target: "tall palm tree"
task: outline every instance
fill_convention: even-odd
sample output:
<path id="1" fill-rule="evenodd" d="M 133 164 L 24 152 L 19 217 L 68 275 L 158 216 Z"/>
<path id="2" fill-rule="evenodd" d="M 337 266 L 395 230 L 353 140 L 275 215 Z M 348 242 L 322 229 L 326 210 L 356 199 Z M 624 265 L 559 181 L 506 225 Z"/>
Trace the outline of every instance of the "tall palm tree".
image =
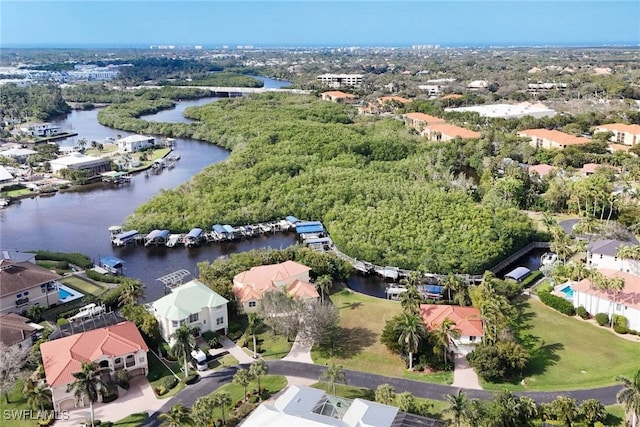
<path id="1" fill-rule="evenodd" d="M 226 392 L 218 392 L 212 395 L 212 401 L 216 407 L 220 407 L 222 416 L 223 424 L 226 424 L 225 415 L 225 407 L 230 406 L 232 401 L 230 394 Z"/>
<path id="2" fill-rule="evenodd" d="M 615 306 L 616 306 L 619 294 L 625 287 L 625 279 L 621 277 L 617 276 L 617 277 L 612 278 L 607 281 L 607 292 L 613 293 L 613 304 L 611 304 L 611 315 L 610 319 L 611 325 L 609 326 L 613 327 L 614 322 Z"/>
<path id="3" fill-rule="evenodd" d="M 205 426 L 210 425 L 212 417 L 212 412 L 215 405 L 212 396 L 200 396 L 194 403 L 191 409 L 191 416 L 196 426 Z"/>
<path id="4" fill-rule="evenodd" d="M 72 374 L 75 379 L 68 387 L 69 391 L 74 391 L 74 396 L 78 399 L 82 399 L 86 398 L 89 399 L 91 419 L 91 426 L 94 427 L 94 414 L 93 403 L 97 401 L 99 396 L 99 390 L 102 388 L 106 388 L 106 384 L 100 378 L 102 374 L 108 372 L 108 368 L 102 368 L 95 362 L 88 363 L 86 362 L 82 362 L 81 371 Z"/>
<path id="5" fill-rule="evenodd" d="M 396 329 L 400 334 L 398 341 L 398 343 L 404 346 L 407 350 L 409 354 L 409 370 L 413 370 L 413 355 L 418 349 L 420 342 L 426 335 L 426 330 L 422 319 L 419 315 L 411 314 L 404 312 L 401 320 L 396 324 Z"/>
<path id="6" fill-rule="evenodd" d="M 193 425 L 193 420 L 190 414 L 190 409 L 183 404 L 179 403 L 172 407 L 168 413 L 160 414 L 158 418 L 162 420 L 161 427 L 179 427 L 187 425 Z"/>
<path id="7" fill-rule="evenodd" d="M 243 387 L 244 394 L 243 395 L 243 401 L 246 401 L 247 388 L 250 383 L 252 378 L 248 370 L 244 369 L 240 369 L 234 374 L 233 379 L 233 383 Z"/>
<path id="8" fill-rule="evenodd" d="M 252 377 L 257 379 L 258 383 L 258 392 L 261 396 L 262 389 L 261 388 L 261 376 L 267 375 L 269 371 L 268 365 L 266 363 L 263 359 L 259 359 L 250 364 L 249 373 Z"/>
<path id="9" fill-rule="evenodd" d="M 576 400 L 565 396 L 560 396 L 551 403 L 551 407 L 557 418 L 563 422 L 566 427 L 572 427 L 572 424 L 578 414 Z"/>
<path id="10" fill-rule="evenodd" d="M 321 275 L 316 279 L 315 283 L 321 298 L 321 302 L 323 305 L 325 301 L 325 297 L 329 292 L 333 284 L 333 281 L 330 275 Z"/>
<path id="11" fill-rule="evenodd" d="M 407 290 L 400 295 L 401 306 L 405 313 L 419 314 L 419 308 L 421 300 L 421 296 L 418 290 L 418 286 L 422 283 L 422 274 L 417 272 L 413 272 L 405 279 L 401 282 Z"/>
<path id="12" fill-rule="evenodd" d="M 170 335 L 170 339 L 175 340 L 171 347 L 171 351 L 174 356 L 179 358 L 182 357 L 183 359 L 184 378 L 186 379 L 189 375 L 188 360 L 191 350 L 195 347 L 195 339 L 192 328 L 186 325 L 182 325 Z"/>
<path id="13" fill-rule="evenodd" d="M 455 322 L 448 318 L 445 318 L 441 324 L 430 332 L 433 341 L 436 346 L 441 346 L 443 354 L 444 362 L 446 364 L 448 360 L 448 352 L 451 339 L 455 338 L 459 338 L 460 334 L 460 330 L 455 328 Z"/>
<path id="14" fill-rule="evenodd" d="M 247 326 L 246 333 L 251 335 L 253 340 L 253 358 L 256 359 L 257 357 L 257 342 L 256 335 L 258 331 L 260 324 L 260 319 L 257 313 L 249 313 L 248 318 L 248 322 Z"/>
<path id="15" fill-rule="evenodd" d="M 36 385 L 32 387 L 28 387 L 26 394 L 27 402 L 31 408 L 40 410 L 43 415 L 45 410 L 45 405 L 48 406 L 52 404 L 52 399 L 51 390 L 46 387 L 42 385 Z"/>
<path id="16" fill-rule="evenodd" d="M 378 386 L 375 391 L 375 401 L 382 404 L 386 405 L 390 405 L 394 401 L 396 396 L 394 387 L 389 384 L 384 383 Z"/>
<path id="17" fill-rule="evenodd" d="M 463 416 L 469 427 L 481 427 L 485 416 L 486 409 L 484 403 L 478 399 L 471 399 L 466 406 Z"/>
<path id="18" fill-rule="evenodd" d="M 588 427 L 594 427 L 596 422 L 601 422 L 605 420 L 607 413 L 603 404 L 597 399 L 588 399 L 582 402 L 580 406 L 580 411 L 583 415 L 587 423 Z"/>
<path id="19" fill-rule="evenodd" d="M 623 376 L 619 376 L 617 381 L 621 383 L 622 388 L 617 394 L 616 398 L 618 403 L 624 405 L 627 416 L 631 415 L 631 427 L 636 427 L 639 425 L 638 421 L 640 418 L 640 370 L 639 368 L 632 379 Z"/>
<path id="20" fill-rule="evenodd" d="M 333 393 L 335 396 L 336 392 L 336 387 L 335 385 L 337 381 L 345 382 L 345 375 L 342 366 L 337 366 L 333 363 L 320 375 L 320 380 L 326 379 L 332 387 Z"/>
<path id="21" fill-rule="evenodd" d="M 520 396 L 518 399 L 518 414 L 520 419 L 519 422 L 521 426 L 530 425 L 533 419 L 538 418 L 538 406 L 535 401 L 531 398 L 527 396 Z"/>
<path id="22" fill-rule="evenodd" d="M 122 286 L 122 291 L 118 299 L 118 305 L 121 307 L 130 304 L 134 305 L 137 304 L 138 300 L 143 298 L 144 296 L 143 284 L 140 281 L 127 279 Z"/>
<path id="23" fill-rule="evenodd" d="M 460 427 L 460 421 L 467 409 L 469 403 L 467 399 L 466 394 L 459 389 L 456 393 L 451 393 L 444 396 L 445 400 L 448 404 L 447 408 L 445 410 L 453 415 L 456 425 L 456 427 Z"/>

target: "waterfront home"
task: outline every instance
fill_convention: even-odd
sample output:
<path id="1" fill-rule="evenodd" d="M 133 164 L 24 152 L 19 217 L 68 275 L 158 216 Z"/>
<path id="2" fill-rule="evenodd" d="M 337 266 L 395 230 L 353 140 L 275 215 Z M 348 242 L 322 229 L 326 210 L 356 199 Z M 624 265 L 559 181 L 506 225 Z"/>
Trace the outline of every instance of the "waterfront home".
<path id="1" fill-rule="evenodd" d="M 330 91 L 321 93 L 321 99 L 327 101 L 333 102 L 335 103 L 350 104 L 356 101 L 357 97 L 355 95 L 339 91 Z"/>
<path id="2" fill-rule="evenodd" d="M 103 380 L 113 379 L 118 371 L 125 370 L 129 372 L 130 376 L 144 375 L 148 374 L 148 363 L 147 354 L 148 348 L 135 324 L 129 320 L 115 325 L 89 331 L 42 343 L 40 349 L 47 383 L 52 393 L 53 406 L 56 411 L 67 410 L 88 405 L 88 401 L 83 394 L 77 400 L 74 393 L 69 387 L 75 380 L 73 374 L 81 371 L 83 362 L 89 363 L 96 362 L 100 367 L 110 369 Z"/>
<path id="3" fill-rule="evenodd" d="M 358 398 L 351 399 L 330 395 L 319 389 L 304 386 L 292 385 L 285 390 L 276 401 L 271 404 L 264 402 L 253 411 L 243 422 L 243 427 L 275 427 L 286 426 L 309 427 L 320 427 L 324 426 L 333 427 L 406 427 L 416 426 L 435 427 L 444 427 L 447 423 L 403 412 L 396 407 Z"/>
<path id="4" fill-rule="evenodd" d="M 293 261 L 286 261 L 282 263 L 254 267 L 235 276 L 233 282 L 233 290 L 238 306 L 239 311 L 248 313 L 257 311 L 265 292 L 278 289 L 284 287 L 290 296 L 307 300 L 316 300 L 320 297 L 314 286 L 310 282 L 309 272 L 311 268 Z"/>
<path id="5" fill-rule="evenodd" d="M 228 314 L 227 305 L 229 301 L 221 296 L 198 280 L 192 280 L 184 284 L 172 288 L 169 294 L 149 304 L 149 311 L 155 316 L 159 323 L 162 337 L 168 342 L 172 341 L 170 337 L 182 324 L 196 329 L 199 333 L 211 331 L 226 335 L 228 327 Z"/>
<path id="6" fill-rule="evenodd" d="M 573 304 L 576 308 L 582 306 L 592 315 L 600 313 L 607 313 L 610 318 L 615 314 L 625 316 L 628 322 L 627 326 L 631 329 L 640 330 L 640 277 L 625 272 L 607 269 L 598 269 L 606 278 L 620 278 L 624 280 L 624 288 L 618 292 L 612 292 L 596 287 L 589 278 L 584 279 L 572 285 L 573 293 Z"/>
<path id="7" fill-rule="evenodd" d="M 0 313 L 25 313 L 31 306 L 40 305 L 47 308 L 60 302 L 58 287 L 61 276 L 31 262 L 27 261 L 18 262 L 6 259 L 0 259 Z"/>
<path id="8" fill-rule="evenodd" d="M 26 123 L 21 125 L 19 129 L 21 133 L 27 134 L 31 136 L 38 137 L 44 137 L 53 136 L 59 134 L 61 131 L 60 127 L 51 123 Z"/>
<path id="9" fill-rule="evenodd" d="M 17 346 L 19 348 L 29 348 L 39 336 L 38 332 L 44 328 L 27 318 L 15 313 L 0 313 L 0 342 L 7 347 Z"/>
<path id="10" fill-rule="evenodd" d="M 447 319 L 451 320 L 454 324 L 453 328 L 459 330 L 459 337 L 450 336 L 449 343 L 449 350 L 457 354 L 466 355 L 475 349 L 475 345 L 479 343 L 484 335 L 483 324 L 479 310 L 474 307 L 468 307 L 449 305 L 422 304 L 420 307 L 420 315 L 424 323 L 427 330 L 432 330 L 436 329 Z"/>
<path id="11" fill-rule="evenodd" d="M 13 176 L 4 166 L 0 166 L 0 184 L 3 184 L 12 181 L 14 177 Z"/>
<path id="12" fill-rule="evenodd" d="M 11 148 L 7 150 L 0 151 L 0 156 L 7 157 L 12 159 L 21 164 L 26 163 L 28 157 L 32 155 L 38 153 L 35 151 L 27 148 L 15 147 L 16 148 Z"/>
<path id="13" fill-rule="evenodd" d="M 554 149 L 563 149 L 572 146 L 584 145 L 591 142 L 591 140 L 583 137 L 579 137 L 555 130 L 539 129 L 528 129 L 517 132 L 517 135 L 525 138 L 529 138 L 530 145 L 535 148 Z"/>
<path id="14" fill-rule="evenodd" d="M 50 166 L 53 173 L 59 174 L 62 169 L 79 170 L 89 170 L 91 175 L 96 175 L 110 170 L 110 164 L 107 160 L 97 157 L 85 155 L 77 152 L 67 156 L 59 157 L 50 161 Z"/>
<path id="15" fill-rule="evenodd" d="M 155 147 L 155 138 L 150 136 L 142 135 L 131 135 L 124 138 L 117 140 L 118 152 L 123 153 L 132 153 Z"/>
<path id="16" fill-rule="evenodd" d="M 587 247 L 587 264 L 590 268 L 597 269 L 605 269 L 621 271 L 632 274 L 636 276 L 640 276 L 640 260 L 635 260 L 630 258 L 618 256 L 620 249 L 627 247 L 634 247 L 633 243 L 624 241 L 608 239 L 606 240 L 599 240 L 589 243 Z"/>

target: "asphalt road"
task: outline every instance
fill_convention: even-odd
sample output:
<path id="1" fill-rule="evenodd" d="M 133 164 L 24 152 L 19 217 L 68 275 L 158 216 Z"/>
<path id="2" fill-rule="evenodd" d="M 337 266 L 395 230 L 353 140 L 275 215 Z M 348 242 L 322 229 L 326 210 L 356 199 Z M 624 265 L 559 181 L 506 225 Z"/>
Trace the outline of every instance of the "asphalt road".
<path id="1" fill-rule="evenodd" d="M 347 385 L 375 389 L 379 384 L 387 383 L 393 386 L 397 392 L 410 391 L 414 396 L 432 399 L 442 400 L 444 395 L 457 392 L 458 388 L 444 385 L 423 382 L 355 371 L 345 370 L 345 377 Z M 224 384 L 231 382 L 238 367 L 229 367 L 220 370 L 206 377 L 202 377 L 198 383 L 188 386 L 176 396 L 170 399 L 155 413 L 150 416 L 143 426 L 148 427 L 159 425 L 158 415 L 163 412 L 168 412 L 171 407 L 179 402 L 190 408 L 198 397 L 209 394 Z M 585 390 L 542 392 L 525 392 L 513 394 L 528 396 L 540 403 L 552 401 L 562 394 L 575 399 L 579 402 L 592 398 L 598 399 L 602 404 L 607 405 L 616 403 L 616 395 L 620 387 L 615 386 Z M 311 379 L 318 379 L 326 367 L 321 365 L 312 365 L 303 363 L 278 360 L 267 362 L 270 374 L 301 377 Z M 492 392 L 481 390 L 463 390 L 468 398 L 490 399 L 494 396 Z M 243 368 L 248 368 L 248 365 L 239 365 Z"/>

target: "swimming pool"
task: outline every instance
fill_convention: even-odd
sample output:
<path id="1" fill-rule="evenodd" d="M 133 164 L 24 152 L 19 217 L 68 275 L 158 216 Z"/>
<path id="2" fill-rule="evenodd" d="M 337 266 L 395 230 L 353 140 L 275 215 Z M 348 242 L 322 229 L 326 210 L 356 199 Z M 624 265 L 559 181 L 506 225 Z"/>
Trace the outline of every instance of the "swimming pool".
<path id="1" fill-rule="evenodd" d="M 560 292 L 562 292 L 567 300 L 572 300 L 574 292 L 570 285 L 568 285 L 561 289 L 560 288 Z"/>
<path id="2" fill-rule="evenodd" d="M 74 297 L 72 296 L 76 295 L 70 292 L 65 289 L 59 288 L 59 293 L 60 299 L 65 300 L 69 297 Z"/>
<path id="3" fill-rule="evenodd" d="M 59 283 L 58 288 L 58 292 L 61 303 L 65 303 L 76 300 L 81 298 L 85 295 L 73 289 Z"/>

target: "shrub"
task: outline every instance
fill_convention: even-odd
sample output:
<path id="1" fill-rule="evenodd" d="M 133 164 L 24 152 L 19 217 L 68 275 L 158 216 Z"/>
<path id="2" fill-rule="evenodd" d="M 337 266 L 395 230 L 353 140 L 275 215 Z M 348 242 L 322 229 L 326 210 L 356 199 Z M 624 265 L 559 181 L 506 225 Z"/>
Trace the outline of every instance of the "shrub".
<path id="1" fill-rule="evenodd" d="M 579 306 L 576 310 L 577 315 L 581 317 L 583 319 L 589 319 L 591 316 L 583 306 Z"/>
<path id="2" fill-rule="evenodd" d="M 41 251 L 31 251 L 36 253 L 36 260 L 66 261 L 71 264 L 77 265 L 83 269 L 89 269 L 93 264 L 90 258 L 80 253 L 65 253 L 61 252 Z"/>
<path id="3" fill-rule="evenodd" d="M 102 402 L 104 403 L 108 403 L 113 401 L 117 399 L 118 398 L 118 394 L 116 393 L 114 394 L 110 394 L 103 397 Z M 97 423 L 96 425 L 98 425 Z"/>
<path id="4" fill-rule="evenodd" d="M 179 381 L 176 377 L 172 376 L 168 376 L 170 377 L 165 377 L 162 382 L 163 387 L 167 390 L 167 391 L 172 389 L 177 385 Z"/>
<path id="5" fill-rule="evenodd" d="M 595 315 L 595 319 L 597 323 L 601 326 L 604 326 L 609 324 L 609 316 L 605 313 L 598 313 Z"/>
<path id="6" fill-rule="evenodd" d="M 130 375 L 128 371 L 124 370 L 118 370 L 115 375 L 116 379 L 116 383 L 122 388 L 126 390 L 127 389 L 129 388 L 129 381 Z"/>
<path id="7" fill-rule="evenodd" d="M 182 381 L 187 385 L 189 385 L 193 384 L 199 380 L 199 375 L 197 374 L 192 374 L 188 376 Z"/>
<path id="8" fill-rule="evenodd" d="M 259 401 L 259 397 L 257 396 L 252 396 L 249 400 L 250 403 L 257 403 Z"/>
<path id="9" fill-rule="evenodd" d="M 56 264 L 56 268 L 62 270 L 68 270 L 70 267 L 68 261 L 61 261 Z"/>
<path id="10" fill-rule="evenodd" d="M 538 270 L 534 271 L 530 274 L 525 279 L 521 281 L 520 286 L 523 288 L 527 288 L 538 281 L 543 275 L 543 273 Z"/>
<path id="11" fill-rule="evenodd" d="M 625 326 L 622 326 L 618 324 L 614 324 L 613 328 L 616 333 L 621 334 L 625 334 L 629 333 L 629 329 Z"/>
<path id="12" fill-rule="evenodd" d="M 57 326 L 61 326 L 69 324 L 69 321 L 65 318 L 58 318 L 56 322 Z"/>
<path id="13" fill-rule="evenodd" d="M 622 315 L 614 314 L 613 316 L 613 320 L 614 326 L 627 327 L 628 323 L 628 321 L 626 317 Z"/>
<path id="14" fill-rule="evenodd" d="M 552 294 L 548 292 L 537 292 L 541 302 L 550 307 L 566 315 L 571 316 L 575 315 L 575 309 L 572 303 L 565 299 L 561 297 Z"/>

